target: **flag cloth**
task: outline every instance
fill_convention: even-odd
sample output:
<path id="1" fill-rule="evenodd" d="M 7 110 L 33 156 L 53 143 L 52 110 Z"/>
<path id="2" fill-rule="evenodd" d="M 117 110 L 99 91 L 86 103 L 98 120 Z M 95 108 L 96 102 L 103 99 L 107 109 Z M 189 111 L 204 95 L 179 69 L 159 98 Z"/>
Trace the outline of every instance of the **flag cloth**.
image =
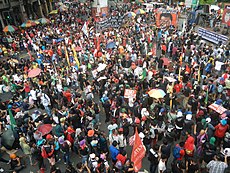
<path id="1" fill-rule="evenodd" d="M 16 126 L 16 122 L 12 113 L 11 109 L 8 109 L 8 112 L 9 114 L 11 127 L 15 127 Z"/>
<path id="2" fill-rule="evenodd" d="M 70 65 L 70 63 L 68 53 L 66 47 L 64 48 L 65 50 L 65 54 L 67 61 L 69 67 Z"/>
<path id="3" fill-rule="evenodd" d="M 142 80 L 144 80 L 145 79 L 147 75 L 147 71 L 146 68 L 144 68 L 142 74 Z"/>
<path id="4" fill-rule="evenodd" d="M 80 64 L 80 63 L 78 59 L 76 51 L 73 45 L 72 44 L 72 49 L 74 57 L 76 64 L 76 65 L 79 70 Z"/>
<path id="5" fill-rule="evenodd" d="M 83 33 L 88 37 L 88 27 L 86 22 L 85 22 L 82 28 Z"/>
<path id="6" fill-rule="evenodd" d="M 99 53 L 100 49 L 100 37 L 97 37 L 96 42 L 97 40 L 96 44 L 96 48 Z"/>
<path id="7" fill-rule="evenodd" d="M 200 81 L 200 66 L 199 64 L 198 75 L 198 79 L 197 77 L 198 84 Z"/>
<path id="8" fill-rule="evenodd" d="M 134 164 L 134 171 L 137 172 L 141 169 L 142 165 L 142 160 L 145 156 L 145 152 L 146 152 L 145 148 L 142 142 L 138 133 L 137 129 L 136 127 L 135 134 L 135 140 L 134 145 L 132 150 L 131 159 L 131 160 Z"/>
<path id="9" fill-rule="evenodd" d="M 204 103 L 207 105 L 208 101 L 208 97 L 209 93 L 207 88 L 207 90 L 206 95 Z"/>

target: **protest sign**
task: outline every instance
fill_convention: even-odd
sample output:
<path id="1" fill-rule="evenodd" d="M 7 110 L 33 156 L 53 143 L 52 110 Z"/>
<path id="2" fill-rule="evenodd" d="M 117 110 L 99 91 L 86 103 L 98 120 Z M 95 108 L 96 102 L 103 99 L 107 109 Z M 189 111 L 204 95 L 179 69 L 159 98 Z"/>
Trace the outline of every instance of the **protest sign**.
<path id="1" fill-rule="evenodd" d="M 125 89 L 124 96 L 124 98 L 136 98 L 136 92 L 138 91 L 130 89 Z"/>
<path id="2" fill-rule="evenodd" d="M 220 105 L 214 103 L 208 106 L 208 107 L 213 110 L 220 114 L 223 114 L 226 110 L 227 112 L 227 109 Z"/>

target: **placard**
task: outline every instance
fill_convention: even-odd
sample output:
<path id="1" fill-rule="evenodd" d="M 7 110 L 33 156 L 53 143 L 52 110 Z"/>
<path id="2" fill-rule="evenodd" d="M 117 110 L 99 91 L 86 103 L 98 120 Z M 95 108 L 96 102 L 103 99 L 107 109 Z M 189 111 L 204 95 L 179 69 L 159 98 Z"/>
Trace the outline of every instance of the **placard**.
<path id="1" fill-rule="evenodd" d="M 226 110 L 227 112 L 227 109 L 220 105 L 214 103 L 208 106 L 208 107 L 213 110 L 220 114 L 223 114 Z"/>
<path id="2" fill-rule="evenodd" d="M 136 98 L 136 95 L 137 91 L 135 90 L 129 89 L 125 89 L 124 96 L 124 98 Z"/>

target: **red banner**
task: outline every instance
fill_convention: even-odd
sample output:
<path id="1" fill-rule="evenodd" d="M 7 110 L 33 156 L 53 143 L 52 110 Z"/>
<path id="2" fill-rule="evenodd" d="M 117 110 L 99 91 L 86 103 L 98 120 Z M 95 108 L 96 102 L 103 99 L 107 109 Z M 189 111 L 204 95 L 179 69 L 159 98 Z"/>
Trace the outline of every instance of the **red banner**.
<path id="1" fill-rule="evenodd" d="M 131 160 L 134 164 L 134 171 L 137 172 L 141 169 L 142 165 L 142 160 L 145 156 L 145 152 L 146 152 L 145 148 L 142 142 L 138 133 L 137 129 L 136 127 L 135 136 L 135 140 L 134 145 L 132 150 L 131 159 Z"/>
<path id="2" fill-rule="evenodd" d="M 222 23 L 227 24 L 229 27 L 230 25 L 230 4 L 226 4 L 224 8 L 224 9 L 222 17 Z"/>

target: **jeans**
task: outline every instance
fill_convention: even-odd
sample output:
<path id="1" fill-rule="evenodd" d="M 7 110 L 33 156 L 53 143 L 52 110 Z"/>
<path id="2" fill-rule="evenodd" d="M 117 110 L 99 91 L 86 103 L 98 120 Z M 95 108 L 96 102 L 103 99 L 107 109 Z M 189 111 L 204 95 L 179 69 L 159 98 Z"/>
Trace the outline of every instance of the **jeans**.
<path id="1" fill-rule="evenodd" d="M 155 173 L 158 165 L 157 165 L 150 163 L 150 173 Z"/>
<path id="2" fill-rule="evenodd" d="M 95 114 L 96 123 L 99 123 L 100 119 L 99 120 L 100 115 L 99 114 Z"/>
<path id="3" fill-rule="evenodd" d="M 49 106 L 44 106 L 44 107 L 46 111 L 49 116 L 52 116 L 51 112 L 51 108 L 50 110 Z"/>
<path id="4" fill-rule="evenodd" d="M 82 164 L 85 164 L 86 163 L 88 159 L 88 155 L 84 155 L 84 157 L 82 154 Z"/>
<path id="5" fill-rule="evenodd" d="M 68 164 L 70 163 L 70 153 L 68 152 L 66 153 L 64 153 L 63 156 L 64 162 Z"/>

